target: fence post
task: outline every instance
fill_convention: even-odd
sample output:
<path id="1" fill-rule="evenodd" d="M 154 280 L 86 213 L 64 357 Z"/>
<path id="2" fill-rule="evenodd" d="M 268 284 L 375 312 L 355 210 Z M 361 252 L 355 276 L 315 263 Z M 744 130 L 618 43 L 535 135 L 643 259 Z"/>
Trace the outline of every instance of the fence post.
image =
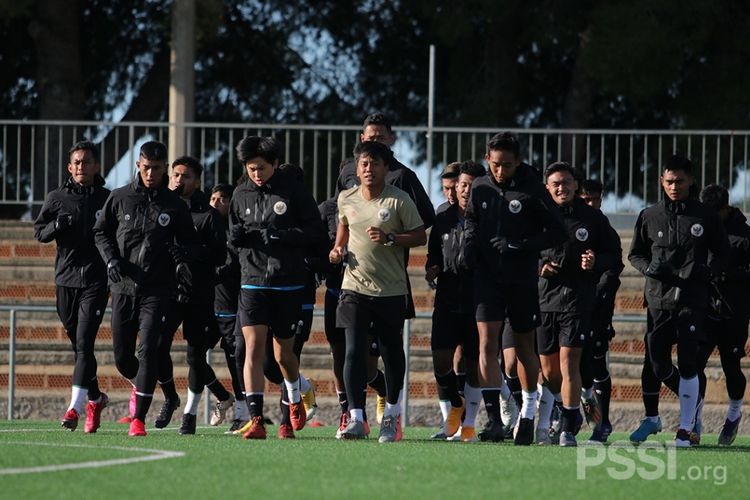
<path id="1" fill-rule="evenodd" d="M 409 424 L 409 391 L 410 357 L 410 347 L 411 323 L 410 319 L 405 319 L 403 331 L 404 333 L 404 347 L 406 366 L 404 377 L 402 420 L 402 426 L 406 428 Z"/>
<path id="2" fill-rule="evenodd" d="M 8 387 L 8 421 L 14 420 L 13 419 L 15 384 L 16 341 L 16 310 L 11 308 L 10 313 L 9 349 L 9 364 Z"/>

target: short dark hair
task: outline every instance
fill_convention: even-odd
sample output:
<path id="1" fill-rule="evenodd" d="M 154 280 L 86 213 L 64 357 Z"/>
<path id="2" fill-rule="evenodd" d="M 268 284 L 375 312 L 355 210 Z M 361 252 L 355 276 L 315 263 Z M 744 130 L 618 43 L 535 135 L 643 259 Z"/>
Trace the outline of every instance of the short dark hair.
<path id="1" fill-rule="evenodd" d="M 201 178 L 203 168 L 199 160 L 191 156 L 181 156 L 172 162 L 171 166 L 173 169 L 177 166 L 183 165 L 192 170 L 196 177 Z"/>
<path id="2" fill-rule="evenodd" d="M 370 125 L 377 125 L 384 126 L 390 132 L 392 132 L 391 122 L 385 114 L 381 112 L 375 112 L 368 115 L 365 119 L 363 123 L 363 130 Z"/>
<path id="3" fill-rule="evenodd" d="M 473 177 L 480 177 L 486 175 L 486 171 L 485 167 L 481 164 L 472 160 L 468 160 L 460 163 L 459 171 L 459 175 L 464 174 L 469 175 Z"/>
<path id="4" fill-rule="evenodd" d="M 377 141 L 367 141 L 356 144 L 353 153 L 356 161 L 358 161 L 361 156 L 368 156 L 374 159 L 380 159 L 387 165 L 392 160 L 392 153 L 389 147 Z"/>
<path id="5" fill-rule="evenodd" d="M 575 180 L 578 180 L 578 174 L 574 167 L 572 167 L 569 163 L 561 161 L 557 161 L 559 162 L 554 162 L 548 165 L 544 172 L 545 183 L 549 176 L 555 173 L 564 171 L 571 174 Z"/>
<path id="6" fill-rule="evenodd" d="M 714 184 L 712 184 L 705 187 L 700 194 L 700 201 L 713 210 L 717 211 L 729 205 L 729 194 L 727 189 L 721 186 Z"/>
<path id="7" fill-rule="evenodd" d="M 597 180 L 591 179 L 586 179 L 581 183 L 580 187 L 580 191 L 583 193 L 593 194 L 594 193 L 603 194 L 603 186 L 601 182 Z"/>
<path id="8" fill-rule="evenodd" d="M 141 146 L 139 156 L 151 161 L 167 161 L 167 150 L 166 146 L 162 143 L 157 141 L 148 141 Z"/>
<path id="9" fill-rule="evenodd" d="M 450 179 L 458 177 L 460 173 L 460 167 L 463 162 L 452 162 L 446 165 L 442 171 L 440 175 L 441 179 Z"/>
<path id="10" fill-rule="evenodd" d="M 289 163 L 284 163 L 278 166 L 278 170 L 296 180 L 300 182 L 304 182 L 304 170 L 300 167 L 296 165 Z"/>
<path id="11" fill-rule="evenodd" d="M 663 171 L 683 171 L 685 174 L 692 175 L 693 169 L 692 161 L 680 153 L 676 153 L 671 156 L 665 161 Z"/>
<path id="12" fill-rule="evenodd" d="M 259 157 L 272 164 L 279 160 L 281 148 L 278 140 L 273 137 L 246 136 L 236 145 L 236 151 L 238 159 L 243 167 L 252 159 Z"/>
<path id="13" fill-rule="evenodd" d="M 97 163 L 99 160 L 99 151 L 97 147 L 93 142 L 89 141 L 78 141 L 69 149 L 68 154 L 69 158 L 75 151 L 85 150 L 89 151 L 91 155 Z"/>
<path id="14" fill-rule="evenodd" d="M 515 154 L 516 159 L 520 159 L 520 144 L 517 136 L 509 132 L 501 132 L 503 133 L 498 133 L 488 140 L 487 145 L 487 152 L 494 150 L 506 151 Z"/>
<path id="15" fill-rule="evenodd" d="M 222 197 L 231 198 L 233 193 L 233 188 L 228 184 L 217 184 L 212 188 L 211 193 L 212 194 L 219 192 Z"/>

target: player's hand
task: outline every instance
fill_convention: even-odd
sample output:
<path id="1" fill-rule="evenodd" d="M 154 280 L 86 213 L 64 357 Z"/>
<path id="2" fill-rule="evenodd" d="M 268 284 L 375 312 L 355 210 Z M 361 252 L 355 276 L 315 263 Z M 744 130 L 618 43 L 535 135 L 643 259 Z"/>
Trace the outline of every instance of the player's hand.
<path id="1" fill-rule="evenodd" d="M 555 276 L 559 273 L 559 265 L 553 262 L 546 262 L 542 267 L 540 272 L 540 276 L 544 278 L 549 278 Z"/>
<path id="2" fill-rule="evenodd" d="M 72 227 L 72 221 L 73 217 L 69 214 L 62 213 L 57 216 L 55 222 L 55 231 L 60 232 L 64 232 L 68 230 Z"/>
<path id="3" fill-rule="evenodd" d="M 119 283 L 125 275 L 121 259 L 113 258 L 108 262 L 107 267 L 107 273 L 109 278 L 112 283 Z"/>
<path id="4" fill-rule="evenodd" d="M 581 255 L 581 267 L 583 270 L 590 271 L 594 269 L 595 264 L 596 260 L 595 255 L 593 251 L 589 249 Z"/>
<path id="5" fill-rule="evenodd" d="M 425 280 L 428 282 L 433 282 L 437 277 L 440 271 L 440 267 L 436 265 L 427 268 L 426 271 L 425 276 Z"/>
<path id="6" fill-rule="evenodd" d="M 503 237 L 497 236 L 490 239 L 490 243 L 495 250 L 502 255 L 507 253 L 508 254 L 519 251 L 523 250 L 523 244 L 520 242 L 510 241 Z"/>
<path id="7" fill-rule="evenodd" d="M 246 239 L 246 232 L 244 227 L 240 224 L 236 224 L 231 227 L 230 232 L 229 241 L 232 246 L 237 247 L 242 247 Z"/>
<path id="8" fill-rule="evenodd" d="M 259 230 L 260 238 L 266 246 L 270 246 L 275 242 L 280 242 L 281 238 L 280 232 L 276 229 L 272 227 L 267 227 Z"/>
<path id="9" fill-rule="evenodd" d="M 338 264 L 342 262 L 343 258 L 343 251 L 342 247 L 334 247 L 329 253 L 329 262 L 333 264 Z"/>
<path id="10" fill-rule="evenodd" d="M 387 237 L 386 233 L 377 227 L 369 226 L 366 231 L 372 242 L 379 244 L 387 244 Z"/>

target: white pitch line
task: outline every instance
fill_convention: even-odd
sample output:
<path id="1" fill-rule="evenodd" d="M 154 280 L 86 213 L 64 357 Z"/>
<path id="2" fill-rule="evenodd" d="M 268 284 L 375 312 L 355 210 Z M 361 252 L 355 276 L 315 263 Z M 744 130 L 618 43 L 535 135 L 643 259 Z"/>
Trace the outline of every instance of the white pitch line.
<path id="1" fill-rule="evenodd" d="M 30 473 L 53 472 L 77 469 L 106 467 L 117 465 L 123 465 L 141 462 L 153 461 L 171 458 L 176 458 L 184 456 L 185 452 L 170 451 L 153 449 L 115 446 L 102 446 L 79 444 L 40 443 L 36 442 L 18 441 L 0 441 L 0 444 L 12 444 L 28 446 L 40 446 L 72 448 L 107 449 L 120 451 L 149 453 L 149 455 L 129 458 L 93 461 L 43 466 L 8 468 L 4 468 L 0 469 L 0 475 L 23 474 Z"/>

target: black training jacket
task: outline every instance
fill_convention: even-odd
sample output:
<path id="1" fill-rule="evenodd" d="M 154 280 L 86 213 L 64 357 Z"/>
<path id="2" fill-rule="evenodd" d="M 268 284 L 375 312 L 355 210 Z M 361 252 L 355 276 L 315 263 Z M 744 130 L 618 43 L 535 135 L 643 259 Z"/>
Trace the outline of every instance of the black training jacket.
<path id="1" fill-rule="evenodd" d="M 241 183 L 234 192 L 230 210 L 230 229 L 239 223 L 248 231 L 272 228 L 280 232 L 282 239 L 267 245 L 256 237 L 238 247 L 242 285 L 269 286 L 305 286 L 308 272 L 305 259 L 318 248 L 325 237 L 317 205 L 302 182 L 276 172 L 264 186 L 259 186 L 249 179 Z"/>
<path id="2" fill-rule="evenodd" d="M 465 254 L 472 257 L 475 272 L 480 279 L 489 279 L 506 284 L 524 283 L 536 285 L 538 278 L 538 257 L 541 250 L 559 245 L 568 238 L 560 211 L 541 182 L 537 171 L 523 162 L 517 169 L 512 179 L 503 186 L 498 185 L 490 173 L 475 180 L 472 185 L 470 200 L 466 210 Z M 501 237 L 522 246 L 522 250 L 502 255 L 495 250 L 489 241 L 495 237 Z"/>
<path id="3" fill-rule="evenodd" d="M 118 283 L 110 283 L 112 292 L 132 296 L 171 296 L 176 294 L 175 263 L 169 251 L 170 244 L 177 244 L 192 248 L 199 242 L 187 204 L 175 193 L 168 189 L 168 179 L 166 175 L 158 189 L 145 189 L 137 172 L 135 178 L 130 184 L 112 191 L 94 228 L 95 241 L 103 260 L 108 263 L 113 258 L 122 259 L 127 275 Z"/>
<path id="4" fill-rule="evenodd" d="M 241 273 L 237 249 L 229 243 L 229 230 L 227 227 L 226 238 L 226 258 L 224 263 L 216 268 L 216 283 L 215 290 L 214 309 L 217 314 L 236 314 L 238 307 L 238 301 L 240 286 L 240 273 Z M 229 224 L 226 219 L 224 224 Z"/>
<path id="5" fill-rule="evenodd" d="M 711 274 L 717 275 L 723 269 L 728 252 L 728 240 L 717 214 L 697 200 L 690 199 L 682 201 L 664 200 L 641 211 L 636 222 L 628 259 L 637 270 L 645 275 L 651 262 L 661 263 L 666 272 L 661 278 L 646 277 L 645 298 L 649 308 L 676 311 L 685 307 L 706 309 L 708 299 L 708 285 Z M 708 265 L 709 251 L 714 254 L 711 270 Z"/>
<path id="6" fill-rule="evenodd" d="M 386 175 L 385 182 L 402 190 L 413 200 L 426 230 L 433 225 L 435 217 L 435 210 L 429 197 L 414 171 L 393 158 L 388 166 L 389 170 Z M 360 184 L 356 171 L 356 164 L 353 158 L 342 161 L 336 187 L 336 196 L 344 190 Z"/>
<path id="7" fill-rule="evenodd" d="M 596 295 L 592 327 L 599 329 L 611 327 L 612 318 L 614 313 L 617 292 L 621 284 L 619 277 L 624 269 L 624 265 L 622 259 L 622 247 L 620 237 L 616 230 L 609 225 L 610 233 L 610 238 L 616 241 L 618 250 L 616 258 L 612 267 L 603 271 L 600 276 L 596 288 Z"/>
<path id="8" fill-rule="evenodd" d="M 473 274 L 461 269 L 460 254 L 463 248 L 465 235 L 464 221 L 459 216 L 459 210 L 458 203 L 448 206 L 436 215 L 435 223 L 429 235 L 426 268 L 434 266 L 441 267 L 437 279 L 437 283 L 434 308 L 462 314 L 468 314 L 473 312 Z"/>
<path id="9" fill-rule="evenodd" d="M 718 287 L 723 297 L 729 304 L 734 314 L 739 317 L 750 317 L 750 227 L 744 214 L 737 208 L 731 207 L 727 219 L 723 224 L 728 237 L 729 245 L 729 252 L 725 270 L 718 281 Z"/>
<path id="10" fill-rule="evenodd" d="M 93 227 L 110 192 L 104 185 L 104 179 L 97 175 L 92 186 L 84 187 L 74 181 L 70 176 L 62 186 L 49 193 L 34 224 L 34 233 L 37 240 L 44 244 L 56 240 L 55 285 L 76 288 L 85 288 L 95 285 L 106 286 L 107 278 L 106 267 L 95 245 Z M 58 232 L 54 226 L 58 215 L 69 215 L 71 219 L 71 228 Z"/>
<path id="11" fill-rule="evenodd" d="M 217 267 L 224 265 L 227 256 L 226 227 L 226 222 L 219 212 L 210 206 L 208 197 L 202 190 L 197 190 L 190 198 L 190 213 L 198 236 L 199 244 L 193 248 L 189 265 L 192 275 L 192 292 L 190 296 L 190 302 L 214 301 L 216 280 L 215 276 Z"/>
<path id="12" fill-rule="evenodd" d="M 328 247 L 330 251 L 335 244 L 336 236 L 339 222 L 337 200 L 336 198 L 330 198 L 319 205 L 319 209 L 323 224 L 327 231 Z M 327 267 L 324 271 L 326 288 L 335 291 L 340 292 L 344 273 L 344 263 L 334 264 L 329 263 Z"/>
<path id="13" fill-rule="evenodd" d="M 569 239 L 564 243 L 542 251 L 539 260 L 539 270 L 545 263 L 554 262 L 560 265 L 559 273 L 548 278 L 540 277 L 538 283 L 540 306 L 541 312 L 588 312 L 594 309 L 597 285 L 601 274 L 618 267 L 622 268 L 620 241 L 617 235 L 602 212 L 589 206 L 580 197 L 575 197 L 572 204 L 560 209 Z M 594 270 L 588 271 L 581 269 L 581 255 L 588 250 L 593 250 L 595 257 Z"/>

